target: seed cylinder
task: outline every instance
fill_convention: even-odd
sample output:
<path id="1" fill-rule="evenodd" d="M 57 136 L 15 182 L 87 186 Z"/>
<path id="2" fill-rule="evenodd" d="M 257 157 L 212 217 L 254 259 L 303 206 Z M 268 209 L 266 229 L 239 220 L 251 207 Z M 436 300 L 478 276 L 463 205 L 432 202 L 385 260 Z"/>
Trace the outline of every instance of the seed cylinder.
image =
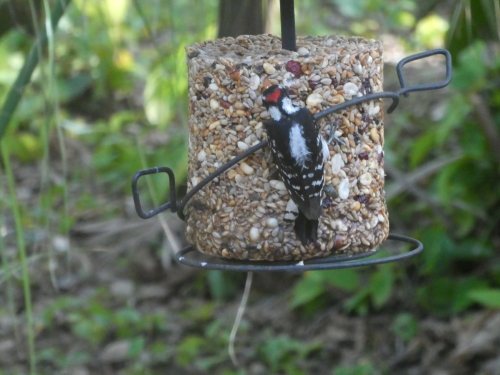
<path id="1" fill-rule="evenodd" d="M 187 225 L 186 230 L 187 239 L 201 252 L 224 258 L 252 260 L 301 260 L 344 253 L 352 254 L 373 250 L 388 237 L 389 226 L 384 189 L 384 133 L 381 101 L 377 100 L 348 108 L 317 121 L 321 134 L 328 140 L 332 123 L 337 125 L 337 136 L 346 144 L 330 143 L 330 158 L 325 165 L 324 212 L 320 219 L 317 244 L 303 245 L 297 240 L 291 223 L 284 220 L 285 210 L 290 197 L 277 172 L 269 148 L 264 149 L 247 158 L 211 182 L 193 197 L 186 208 Z M 189 78 L 189 155 L 188 190 L 218 168 L 248 148 L 266 139 L 266 122 L 270 117 L 262 103 L 261 94 L 269 85 L 280 84 L 287 87 L 293 102 L 315 113 L 357 97 L 383 91 L 383 51 L 381 42 L 357 37 L 349 38 L 337 36 L 297 38 L 297 52 L 281 50 L 281 39 L 271 34 L 220 39 L 195 44 L 186 48 Z"/>

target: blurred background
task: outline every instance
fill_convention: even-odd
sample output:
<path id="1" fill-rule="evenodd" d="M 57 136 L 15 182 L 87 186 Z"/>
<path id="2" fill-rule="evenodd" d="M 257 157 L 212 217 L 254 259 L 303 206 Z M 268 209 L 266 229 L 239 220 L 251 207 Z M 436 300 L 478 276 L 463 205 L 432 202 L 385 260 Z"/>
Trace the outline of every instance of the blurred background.
<path id="1" fill-rule="evenodd" d="M 249 302 L 234 345 L 240 367 L 233 367 L 227 349 L 231 328 L 245 284 L 245 274 L 194 270 L 174 263 L 171 254 L 186 244 L 183 223 L 171 213 L 144 222 L 135 215 L 129 183 L 135 171 L 152 166 L 170 166 L 176 173 L 180 196 L 184 195 L 187 164 L 187 73 L 184 46 L 220 36 L 280 32 L 278 0 L 0 0 L 0 263 L 0 374 L 208 374 L 241 375 L 261 374 L 408 375 L 500 374 L 500 4 L 499 0 L 295 0 L 298 35 L 356 35 L 383 40 L 385 51 L 385 91 L 398 89 L 394 65 L 406 55 L 444 46 L 453 54 L 453 82 L 444 90 L 411 94 L 385 122 L 386 189 L 392 232 L 414 236 L 426 245 L 423 254 L 409 261 L 358 270 L 342 270 L 288 274 L 255 274 Z M 437 57 L 411 63 L 404 69 L 412 84 L 440 81 L 444 78 L 444 59 Z M 140 188 L 149 208 L 168 199 L 168 179 L 157 176 L 144 180 Z M 39 49 L 31 47 L 46 33 L 46 44 Z M 30 67 L 36 67 L 29 85 L 26 79 Z"/>

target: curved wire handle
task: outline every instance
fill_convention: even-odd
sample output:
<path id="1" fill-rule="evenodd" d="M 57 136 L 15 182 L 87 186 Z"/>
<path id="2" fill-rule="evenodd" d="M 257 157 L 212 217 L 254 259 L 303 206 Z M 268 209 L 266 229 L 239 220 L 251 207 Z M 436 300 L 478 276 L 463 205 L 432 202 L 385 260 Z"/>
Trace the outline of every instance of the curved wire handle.
<path id="1" fill-rule="evenodd" d="M 175 180 L 173 172 L 169 167 L 156 167 L 139 171 L 134 176 L 132 180 L 132 190 L 136 212 L 143 219 L 147 219 L 169 209 L 178 215 L 181 220 L 185 221 L 185 215 L 183 210 L 189 200 L 199 191 L 215 178 L 242 160 L 268 145 L 268 140 L 264 140 L 236 156 L 227 163 L 217 169 L 190 190 L 184 197 L 181 202 L 177 203 L 175 187 Z M 313 116 L 317 120 L 346 108 L 360 104 L 369 101 L 387 98 L 392 99 L 392 103 L 386 113 L 392 113 L 398 106 L 401 94 L 408 98 L 410 92 L 441 89 L 451 82 L 452 68 L 451 54 L 446 49 L 436 49 L 409 56 L 401 60 L 397 65 L 396 69 L 401 88 L 394 92 L 382 92 L 370 94 L 350 100 L 322 111 Z M 439 54 L 444 55 L 446 60 L 446 76 L 444 80 L 440 82 L 411 86 L 407 86 L 403 71 L 403 66 L 410 62 Z M 169 174 L 169 181 L 170 201 L 158 207 L 147 212 L 143 211 L 140 201 L 137 186 L 137 182 L 141 176 L 155 174 L 161 172 Z"/>
<path id="2" fill-rule="evenodd" d="M 170 168 L 166 167 L 154 167 L 148 169 L 142 170 L 138 172 L 133 176 L 132 183 L 132 191 L 135 209 L 139 217 L 143 219 L 147 219 L 169 209 L 170 208 L 174 213 L 177 210 L 175 186 L 175 177 L 173 172 Z M 170 201 L 158 207 L 147 212 L 143 212 L 137 187 L 137 184 L 140 177 L 147 175 L 155 174 L 161 172 L 167 173 L 169 177 Z"/>

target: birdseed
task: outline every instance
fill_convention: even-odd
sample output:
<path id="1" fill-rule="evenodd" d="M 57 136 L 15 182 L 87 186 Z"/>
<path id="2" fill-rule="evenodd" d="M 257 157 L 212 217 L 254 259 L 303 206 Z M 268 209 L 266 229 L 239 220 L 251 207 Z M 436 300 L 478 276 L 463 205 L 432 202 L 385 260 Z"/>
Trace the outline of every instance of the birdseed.
<path id="1" fill-rule="evenodd" d="M 384 188 L 383 152 L 384 134 L 381 101 L 371 101 L 336 113 L 318 121 L 321 134 L 328 140 L 332 124 L 338 125 L 336 134 L 346 145 L 331 142 L 330 159 L 325 165 L 324 211 L 319 223 L 318 244 L 305 247 L 296 239 L 292 222 L 285 220 L 286 207 L 290 197 L 277 172 L 268 147 L 245 159 L 207 185 L 189 201 L 186 211 L 187 223 L 186 238 L 202 252 L 224 258 L 256 260 L 301 260 L 338 254 L 352 254 L 369 251 L 379 246 L 388 237 L 389 225 Z M 280 36 L 258 35 L 201 42 L 187 47 L 189 83 L 189 154 L 188 191 L 216 169 L 250 147 L 266 139 L 264 121 L 270 118 L 262 103 L 261 94 L 269 85 L 280 84 L 286 86 L 294 103 L 309 108 L 313 114 L 350 99 L 383 90 L 383 51 L 381 42 L 357 37 L 349 38 L 334 36 L 297 38 L 297 52 L 282 50 Z"/>

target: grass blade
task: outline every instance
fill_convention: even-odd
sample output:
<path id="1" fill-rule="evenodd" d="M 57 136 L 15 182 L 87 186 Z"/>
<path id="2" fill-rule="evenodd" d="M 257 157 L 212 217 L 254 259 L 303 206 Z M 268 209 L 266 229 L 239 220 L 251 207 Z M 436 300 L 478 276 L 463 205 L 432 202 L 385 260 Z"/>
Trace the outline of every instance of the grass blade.
<path id="1" fill-rule="evenodd" d="M 25 303 L 26 316 L 27 321 L 28 346 L 30 362 L 30 375 L 36 375 L 36 360 L 33 317 L 30 284 L 30 278 L 22 225 L 20 209 L 18 203 L 16 195 L 16 190 L 14 178 L 10 163 L 6 142 L 4 142 L 0 150 L 9 188 L 12 210 L 14 218 L 17 237 L 17 243 L 20 261 L 22 269 L 22 279 Z"/>
<path id="2" fill-rule="evenodd" d="M 6 99 L 0 111 L 0 140 L 2 139 L 13 114 L 15 111 L 23 94 L 25 88 L 29 83 L 34 70 L 38 64 L 40 55 L 39 51 L 45 48 L 48 42 L 47 34 L 47 30 L 44 28 L 32 47 L 28 56 L 13 86 L 10 90 Z M 55 29 L 60 19 L 64 13 L 71 0 L 58 0 L 51 14 L 51 23 Z"/>

